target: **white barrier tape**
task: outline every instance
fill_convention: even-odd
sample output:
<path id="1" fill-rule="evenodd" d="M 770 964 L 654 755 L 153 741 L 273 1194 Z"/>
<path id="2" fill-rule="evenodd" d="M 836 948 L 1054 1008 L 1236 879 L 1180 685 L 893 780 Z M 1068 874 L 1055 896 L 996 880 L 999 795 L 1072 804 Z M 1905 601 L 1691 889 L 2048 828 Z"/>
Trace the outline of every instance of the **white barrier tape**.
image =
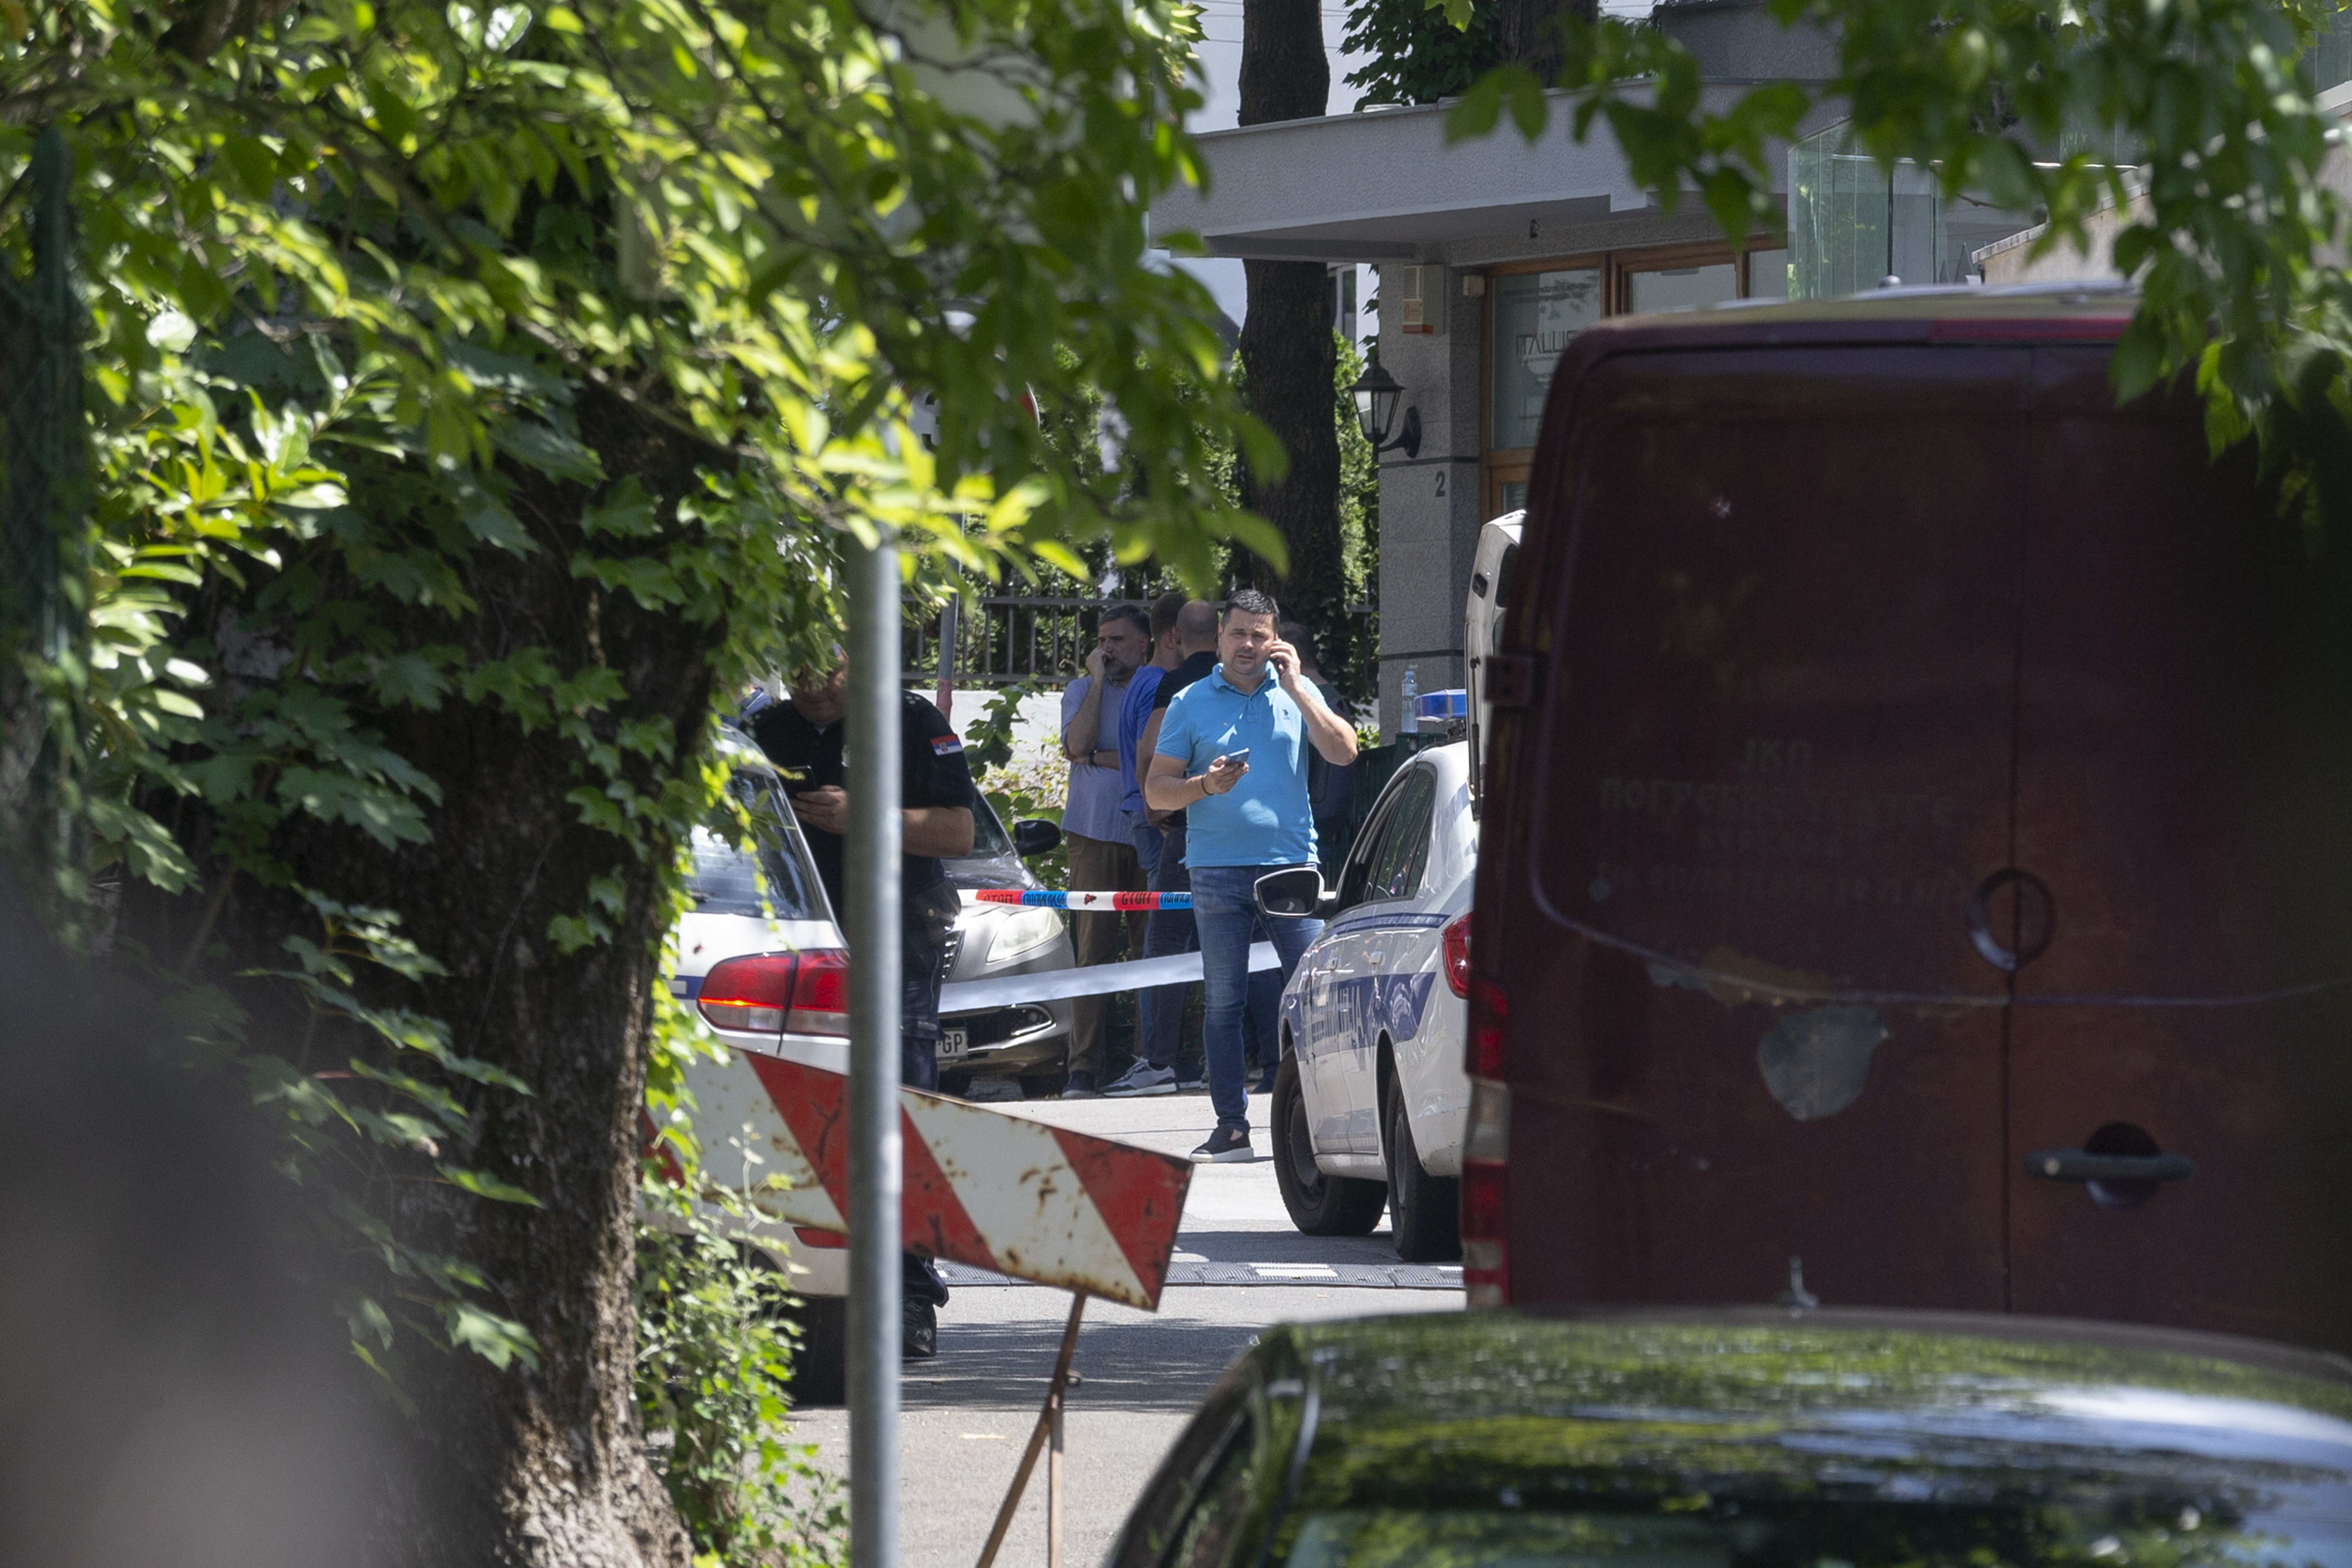
<path id="1" fill-rule="evenodd" d="M 1193 952 L 1111 964 L 1006 976 L 1002 978 L 947 984 L 941 990 L 940 1010 L 943 1016 L 1031 1003 L 1103 994 L 1192 982 L 1202 979 L 1202 955 Z M 1279 960 L 1271 942 L 1259 942 L 1251 946 L 1249 970 L 1254 973 L 1279 968 Z"/>

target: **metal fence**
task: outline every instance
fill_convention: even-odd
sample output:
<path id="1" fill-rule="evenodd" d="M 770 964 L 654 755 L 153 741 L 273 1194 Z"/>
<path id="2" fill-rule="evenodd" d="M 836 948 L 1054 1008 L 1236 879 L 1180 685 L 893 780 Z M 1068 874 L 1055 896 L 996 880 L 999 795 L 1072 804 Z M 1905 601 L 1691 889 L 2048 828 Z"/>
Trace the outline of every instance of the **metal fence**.
<path id="1" fill-rule="evenodd" d="M 1095 644 L 1099 617 L 1117 599 L 1031 596 L 985 596 L 979 599 L 975 615 L 970 603 L 908 629 L 904 644 L 904 668 L 914 677 L 936 677 L 941 673 L 942 621 L 948 622 L 954 645 L 953 684 L 967 689 L 997 687 L 1029 679 L 1063 684 L 1084 671 L 1086 657 Z"/>

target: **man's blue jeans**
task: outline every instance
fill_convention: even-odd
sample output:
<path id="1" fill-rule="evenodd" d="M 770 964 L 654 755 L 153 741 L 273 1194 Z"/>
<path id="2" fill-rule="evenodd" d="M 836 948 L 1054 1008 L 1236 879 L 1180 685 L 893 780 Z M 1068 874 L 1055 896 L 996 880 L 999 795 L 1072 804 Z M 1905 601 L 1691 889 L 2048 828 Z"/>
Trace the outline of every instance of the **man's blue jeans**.
<path id="1" fill-rule="evenodd" d="M 1203 959 L 1205 992 L 1204 1048 L 1211 1097 L 1221 1126 L 1247 1127 L 1246 1086 L 1243 1072 L 1244 1008 L 1257 1014 L 1255 1032 L 1271 1067 L 1278 1037 L 1278 996 L 1306 948 L 1323 931 L 1323 921 L 1314 919 L 1267 919 L 1256 908 L 1253 890 L 1258 879 L 1287 867 L 1265 865 L 1192 868 L 1193 913 Z M 1273 984 L 1250 985 L 1249 946 L 1260 938 L 1272 942 L 1281 964 Z"/>
<path id="2" fill-rule="evenodd" d="M 1152 1068 L 1175 1069 L 1180 1056 L 1188 984 L 1142 989 L 1138 997 L 1139 1053 Z M 1145 826 L 1136 831 L 1139 849 L 1146 833 L 1154 839 L 1157 858 L 1149 880 L 1152 891 L 1188 891 L 1190 885 L 1182 860 L 1184 843 L 1183 826 L 1180 820 L 1166 832 Z M 1190 912 L 1175 910 L 1153 911 L 1148 918 L 1143 952 L 1145 958 L 1173 956 L 1192 951 L 1195 943 L 1195 923 Z"/>

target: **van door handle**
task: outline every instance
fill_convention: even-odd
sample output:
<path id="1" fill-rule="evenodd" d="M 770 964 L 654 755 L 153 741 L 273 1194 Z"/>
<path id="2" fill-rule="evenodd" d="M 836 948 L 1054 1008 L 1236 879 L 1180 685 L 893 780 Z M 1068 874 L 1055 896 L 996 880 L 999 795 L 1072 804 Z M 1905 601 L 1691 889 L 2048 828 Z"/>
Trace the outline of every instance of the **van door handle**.
<path id="1" fill-rule="evenodd" d="M 2195 1163 L 2184 1156 L 2174 1154 L 2133 1155 L 2094 1153 L 2074 1149 L 2053 1149 L 2029 1154 L 2024 1168 L 2030 1175 L 2051 1181 L 2112 1184 L 2131 1182 L 2148 1183 L 2184 1181 L 2195 1174 Z"/>

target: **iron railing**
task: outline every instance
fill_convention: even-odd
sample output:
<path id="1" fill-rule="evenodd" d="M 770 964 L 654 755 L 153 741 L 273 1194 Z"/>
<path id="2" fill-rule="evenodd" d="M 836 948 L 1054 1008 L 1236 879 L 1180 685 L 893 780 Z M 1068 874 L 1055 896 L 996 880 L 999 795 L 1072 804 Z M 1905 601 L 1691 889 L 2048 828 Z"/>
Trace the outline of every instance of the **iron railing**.
<path id="1" fill-rule="evenodd" d="M 983 596 L 974 604 L 967 600 L 954 617 L 953 684 L 966 689 L 999 687 L 1027 680 L 1063 684 L 1084 671 L 1086 657 L 1095 644 L 1099 617 L 1117 599 L 1033 596 Z M 903 665 L 910 679 L 941 674 L 940 616 L 907 628 Z"/>

